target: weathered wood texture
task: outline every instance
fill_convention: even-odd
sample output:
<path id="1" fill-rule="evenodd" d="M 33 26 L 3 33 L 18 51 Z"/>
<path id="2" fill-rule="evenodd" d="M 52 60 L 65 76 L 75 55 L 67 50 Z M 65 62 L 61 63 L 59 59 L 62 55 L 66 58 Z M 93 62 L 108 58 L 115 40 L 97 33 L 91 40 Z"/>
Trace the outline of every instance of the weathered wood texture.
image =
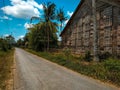
<path id="1" fill-rule="evenodd" d="M 79 4 L 79 8 L 74 15 L 70 20 L 64 30 L 61 35 L 62 39 L 62 46 L 64 47 L 68 47 L 72 49 L 77 53 L 85 53 L 85 51 L 91 51 L 92 54 L 93 52 L 93 45 L 94 39 L 93 34 L 94 36 L 93 26 L 92 9 L 92 7 L 91 0 L 82 0 L 85 2 L 80 5 Z M 111 2 L 110 3 L 102 2 L 101 0 L 97 0 L 97 14 L 96 12 L 97 17 L 97 21 L 98 39 L 98 46 L 99 52 L 109 52 L 113 54 L 120 54 L 120 7 L 110 4 Z M 116 3 L 115 1 L 114 3 Z"/>

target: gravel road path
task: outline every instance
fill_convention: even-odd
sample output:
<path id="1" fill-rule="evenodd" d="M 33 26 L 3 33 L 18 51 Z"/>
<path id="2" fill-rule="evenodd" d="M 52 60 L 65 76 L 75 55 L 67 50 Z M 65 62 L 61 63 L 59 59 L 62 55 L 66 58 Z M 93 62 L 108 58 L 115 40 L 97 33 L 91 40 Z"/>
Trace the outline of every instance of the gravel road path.
<path id="1" fill-rule="evenodd" d="M 107 85 L 95 80 L 79 74 L 75 72 L 58 65 L 48 61 L 35 55 L 29 53 L 21 49 L 17 48 L 16 47 L 15 56 L 16 68 L 15 72 L 15 76 L 14 89 L 17 90 L 118 90 L 117 88 L 109 85 Z"/>

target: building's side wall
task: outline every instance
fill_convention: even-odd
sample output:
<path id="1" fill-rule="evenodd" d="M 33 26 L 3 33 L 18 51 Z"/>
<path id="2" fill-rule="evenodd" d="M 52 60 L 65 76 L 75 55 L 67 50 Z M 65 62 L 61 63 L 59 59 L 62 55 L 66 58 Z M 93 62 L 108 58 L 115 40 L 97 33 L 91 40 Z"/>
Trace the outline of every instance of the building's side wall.
<path id="1" fill-rule="evenodd" d="M 116 44 L 114 45 L 113 45 L 113 49 L 114 49 L 113 53 L 116 52 L 114 53 L 120 55 L 120 8 L 114 7 L 113 8 L 113 28 L 112 26 L 113 32 L 113 44 Z"/>
<path id="2" fill-rule="evenodd" d="M 119 29 L 120 25 L 120 15 L 119 11 L 120 13 L 120 8 L 111 6 L 109 6 L 105 8 L 100 10 L 98 13 L 99 15 L 98 24 L 99 22 L 99 30 L 98 28 L 99 32 L 99 36 L 98 34 L 99 42 L 98 41 L 99 45 L 99 48 L 100 52 L 108 52 L 112 54 L 116 54 L 115 55 L 119 53 L 120 52 L 119 45 L 120 39 L 117 38 L 120 38 L 120 36 L 118 34 L 120 31 Z"/>
<path id="3" fill-rule="evenodd" d="M 62 36 L 63 43 L 64 47 L 66 46 L 70 48 L 74 51 L 78 53 L 85 53 L 85 51 L 91 51 L 92 54 L 93 52 L 93 34 L 94 34 L 93 30 L 92 13 L 92 9 L 90 0 L 86 0 L 82 5 L 74 17 L 72 21 L 69 25 L 69 26 Z M 98 33 L 98 40 L 99 50 L 101 53 L 106 52 L 108 52 L 112 54 L 120 54 L 120 8 L 109 5 L 107 5 L 107 7 L 97 9 L 97 21 L 98 27 L 97 25 Z"/>
<path id="4" fill-rule="evenodd" d="M 64 48 L 66 46 L 72 48 L 73 50 L 74 51 L 80 53 L 84 53 L 85 51 L 91 49 L 89 50 L 93 50 L 93 34 L 92 25 L 91 25 L 92 23 L 91 18 L 92 18 L 91 13 L 91 4 L 90 4 L 91 2 L 87 0 L 86 0 L 78 11 L 74 18 L 73 17 L 73 22 L 71 22 L 69 26 L 62 36 L 62 44 Z M 66 39 L 65 37 L 68 37 L 67 40 Z M 65 39 L 66 41 L 65 43 Z"/>
<path id="5" fill-rule="evenodd" d="M 98 41 L 99 45 L 99 50 L 102 52 L 108 52 L 112 53 L 112 32 L 113 18 L 112 19 L 113 15 L 112 17 L 113 11 L 113 7 L 111 6 L 107 7 L 103 9 L 102 9 L 98 12 L 99 14 L 99 20 L 98 18 L 99 26 L 99 30 L 98 28 L 99 32 L 99 43 Z"/>

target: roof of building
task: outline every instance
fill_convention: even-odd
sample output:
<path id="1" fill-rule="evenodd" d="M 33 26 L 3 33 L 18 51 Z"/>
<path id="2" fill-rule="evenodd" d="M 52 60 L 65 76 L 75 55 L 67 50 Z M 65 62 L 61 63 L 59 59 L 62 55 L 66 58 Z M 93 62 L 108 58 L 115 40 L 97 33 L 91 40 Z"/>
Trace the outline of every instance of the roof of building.
<path id="1" fill-rule="evenodd" d="M 62 36 L 62 35 L 65 31 L 73 19 L 79 9 L 84 2 L 86 0 L 81 0 L 75 11 L 71 17 L 67 24 L 61 33 L 60 36 Z"/>

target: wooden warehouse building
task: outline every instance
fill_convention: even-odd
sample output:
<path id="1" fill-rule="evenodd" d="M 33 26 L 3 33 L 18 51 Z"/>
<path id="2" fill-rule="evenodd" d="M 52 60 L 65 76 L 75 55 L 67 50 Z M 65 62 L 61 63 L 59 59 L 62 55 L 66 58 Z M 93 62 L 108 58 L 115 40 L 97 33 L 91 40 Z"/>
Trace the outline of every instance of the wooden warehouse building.
<path id="1" fill-rule="evenodd" d="M 97 24 L 96 22 L 97 28 L 96 26 L 97 32 L 97 38 L 98 51 L 102 53 L 104 52 L 108 52 L 112 54 L 116 54 L 119 55 L 120 53 L 120 0 L 96 0 L 96 13 L 93 13 L 92 0 L 81 0 L 79 5 L 78 6 L 76 10 L 70 19 L 62 32 L 60 36 L 62 37 L 62 46 L 64 47 L 68 47 L 70 48 L 77 53 L 84 53 L 87 51 L 91 51 L 91 53 L 94 53 L 94 28 L 93 15 L 96 14 L 96 16 Z"/>

